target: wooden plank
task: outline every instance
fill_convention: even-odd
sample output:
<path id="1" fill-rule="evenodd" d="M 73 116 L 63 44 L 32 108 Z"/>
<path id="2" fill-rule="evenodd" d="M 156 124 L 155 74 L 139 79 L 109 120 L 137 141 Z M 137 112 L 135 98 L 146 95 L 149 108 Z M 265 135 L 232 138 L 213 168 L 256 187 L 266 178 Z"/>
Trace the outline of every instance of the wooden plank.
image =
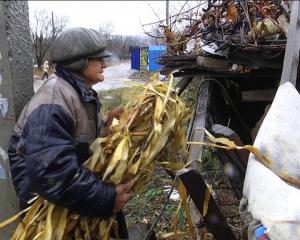
<path id="1" fill-rule="evenodd" d="M 198 56 L 197 59 L 197 64 L 202 68 L 208 69 L 209 70 L 213 70 L 217 72 L 229 72 L 231 67 L 231 64 L 224 60 L 211 58 L 200 56 Z"/>
<path id="2" fill-rule="evenodd" d="M 275 58 L 272 58 L 271 62 L 270 59 L 260 53 L 247 52 L 236 49 L 230 49 L 228 55 L 228 62 L 229 62 L 233 64 L 239 64 L 249 66 L 253 66 L 266 68 L 277 69 L 281 71 L 282 71 L 283 63 L 283 56 L 281 55 Z M 281 51 L 284 52 L 284 51 L 285 50 Z"/>
<path id="3" fill-rule="evenodd" d="M 242 102 L 272 102 L 274 98 L 276 93 L 276 89 L 261 89 L 259 90 L 254 90 L 246 91 L 242 91 L 241 95 L 242 97 Z"/>
<path id="4" fill-rule="evenodd" d="M 296 86 L 297 74 L 299 59 L 300 41 L 299 42 L 300 36 L 300 2 L 298 1 L 288 1 L 291 5 L 291 14 L 287 38 L 287 44 L 285 53 L 283 69 L 281 77 L 281 81 L 280 84 L 282 84 L 286 82 L 290 82 L 295 86 Z"/>
<path id="5" fill-rule="evenodd" d="M 190 141 L 203 141 L 204 139 L 204 132 L 195 130 L 193 129 L 200 128 L 204 128 L 206 124 L 206 121 L 207 111 L 209 100 L 209 82 L 205 82 L 205 83 L 199 85 L 197 104 L 195 112 L 194 121 L 191 132 L 191 136 L 189 136 Z M 189 151 L 188 162 L 192 161 L 193 168 L 198 171 L 200 171 L 200 163 L 202 155 L 202 146 L 196 145 L 191 145 Z M 200 82 L 201 79 L 198 75 L 198 77 L 192 81 L 196 81 Z"/>
<path id="6" fill-rule="evenodd" d="M 244 79 L 259 79 L 257 78 L 269 79 L 280 78 L 282 70 L 270 69 L 263 69 L 255 70 L 251 72 L 247 73 L 242 73 L 222 72 L 218 72 L 208 71 L 204 69 L 197 69 L 181 68 L 181 71 L 178 71 L 173 73 L 174 77 L 191 77 L 197 75 L 203 77 L 221 78 L 228 77 L 241 81 Z"/>
<path id="7" fill-rule="evenodd" d="M 170 56 L 164 55 L 160 57 L 157 60 L 158 63 L 162 63 L 170 61 L 196 61 L 197 57 L 197 55 L 178 55 Z"/>

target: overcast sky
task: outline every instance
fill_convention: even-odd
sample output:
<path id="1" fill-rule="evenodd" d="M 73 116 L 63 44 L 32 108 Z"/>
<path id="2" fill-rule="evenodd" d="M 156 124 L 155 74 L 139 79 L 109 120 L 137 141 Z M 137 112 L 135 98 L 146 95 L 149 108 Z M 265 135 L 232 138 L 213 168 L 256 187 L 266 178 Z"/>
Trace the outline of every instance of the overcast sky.
<path id="1" fill-rule="evenodd" d="M 113 26 L 113 34 L 132 35 L 143 35 L 143 30 L 141 26 L 141 21 L 143 24 L 164 19 L 165 17 L 166 5 L 166 1 L 29 1 L 29 9 L 30 17 L 32 17 L 32 13 L 36 8 L 41 9 L 46 9 L 51 12 L 52 10 L 56 15 L 65 16 L 68 20 L 67 28 L 74 27 L 85 27 L 98 29 L 100 25 L 106 22 L 111 22 Z"/>

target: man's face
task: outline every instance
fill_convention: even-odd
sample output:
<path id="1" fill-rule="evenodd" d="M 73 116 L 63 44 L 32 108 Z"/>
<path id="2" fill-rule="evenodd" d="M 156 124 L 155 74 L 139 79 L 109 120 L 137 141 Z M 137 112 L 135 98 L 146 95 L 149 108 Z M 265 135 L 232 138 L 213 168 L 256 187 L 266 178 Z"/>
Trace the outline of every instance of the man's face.
<path id="1" fill-rule="evenodd" d="M 83 70 L 82 74 L 83 78 L 84 76 L 85 82 L 88 86 L 91 86 L 100 82 L 104 81 L 104 76 L 103 74 L 104 70 L 102 69 L 106 68 L 106 65 L 103 58 L 95 58 L 91 59 L 88 59 L 88 63 L 87 67 Z"/>

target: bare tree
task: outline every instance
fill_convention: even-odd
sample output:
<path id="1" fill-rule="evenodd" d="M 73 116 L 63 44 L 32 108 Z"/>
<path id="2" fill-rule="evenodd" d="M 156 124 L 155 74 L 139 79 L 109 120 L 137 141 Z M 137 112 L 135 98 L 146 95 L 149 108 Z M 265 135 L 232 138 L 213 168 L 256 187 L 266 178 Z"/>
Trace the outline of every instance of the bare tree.
<path id="1" fill-rule="evenodd" d="M 30 21 L 31 37 L 33 44 L 33 48 L 37 65 L 40 67 L 45 59 L 46 56 L 48 56 L 51 45 L 57 37 L 65 28 L 68 20 L 64 17 L 59 17 L 54 15 L 53 12 L 51 13 L 44 9 L 36 9 L 33 14 L 31 22 Z"/>
<path id="2" fill-rule="evenodd" d="M 98 30 L 101 35 L 103 36 L 105 40 L 110 40 L 112 37 L 113 33 L 113 29 L 114 29 L 113 25 L 111 21 L 106 21 L 108 22 L 104 22 L 100 25 Z"/>
<path id="3" fill-rule="evenodd" d="M 107 43 L 107 50 L 111 51 L 114 55 L 120 59 L 129 59 L 130 57 L 130 47 L 133 46 L 145 46 L 149 45 L 154 42 L 150 40 L 153 40 L 146 36 L 129 36 L 119 35 L 113 34 L 113 24 L 110 21 L 106 22 L 102 22 L 98 29 L 99 33 L 103 36 Z"/>
<path id="4" fill-rule="evenodd" d="M 167 45 L 168 51 L 170 53 L 178 54 L 179 53 L 187 52 L 187 45 L 194 48 L 198 52 L 200 48 L 199 44 L 200 40 L 199 35 L 200 30 L 198 26 L 201 20 L 198 17 L 199 13 L 202 11 L 203 7 L 207 6 L 207 1 L 198 0 L 196 1 L 190 1 L 186 0 L 184 1 L 172 1 L 168 2 L 167 9 L 166 19 L 161 19 L 154 8 L 148 3 L 149 6 L 157 17 L 157 21 L 152 22 L 150 23 L 142 24 L 143 29 L 145 34 L 155 40 L 157 44 L 163 44 Z"/>
<path id="5" fill-rule="evenodd" d="M 109 43 L 107 49 L 120 59 L 129 59 L 130 57 L 130 47 L 135 46 L 147 46 L 153 44 L 153 40 L 146 36 L 132 36 L 116 35 L 112 35 L 110 40 L 108 40 Z"/>

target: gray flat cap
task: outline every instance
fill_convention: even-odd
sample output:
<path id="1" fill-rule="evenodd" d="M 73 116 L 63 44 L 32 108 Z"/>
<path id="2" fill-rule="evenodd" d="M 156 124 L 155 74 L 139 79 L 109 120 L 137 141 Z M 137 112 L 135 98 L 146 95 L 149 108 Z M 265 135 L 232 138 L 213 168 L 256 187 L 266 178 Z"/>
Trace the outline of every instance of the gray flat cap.
<path id="1" fill-rule="evenodd" d="M 60 35 L 54 42 L 50 50 L 50 57 L 52 62 L 57 63 L 66 63 L 66 64 L 74 62 L 83 59 L 102 57 L 103 58 L 108 57 L 113 55 L 111 53 L 105 50 L 106 46 L 106 42 L 100 34 L 100 33 L 92 29 L 82 28 L 72 28 L 67 30 Z"/>

